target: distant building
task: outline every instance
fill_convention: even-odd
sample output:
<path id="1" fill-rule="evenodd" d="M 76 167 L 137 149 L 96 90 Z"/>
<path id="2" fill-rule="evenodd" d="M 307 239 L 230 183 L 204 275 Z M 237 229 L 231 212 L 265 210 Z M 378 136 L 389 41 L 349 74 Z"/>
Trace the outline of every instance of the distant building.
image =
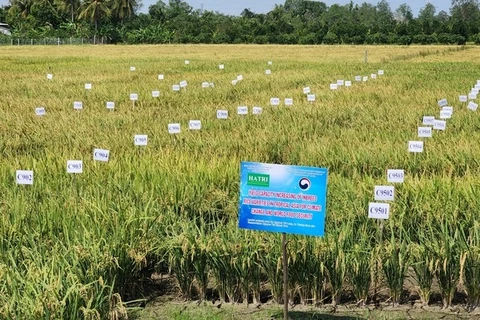
<path id="1" fill-rule="evenodd" d="M 11 35 L 10 26 L 8 24 L 4 23 L 0 23 L 0 34 L 1 34 L 9 36 Z"/>

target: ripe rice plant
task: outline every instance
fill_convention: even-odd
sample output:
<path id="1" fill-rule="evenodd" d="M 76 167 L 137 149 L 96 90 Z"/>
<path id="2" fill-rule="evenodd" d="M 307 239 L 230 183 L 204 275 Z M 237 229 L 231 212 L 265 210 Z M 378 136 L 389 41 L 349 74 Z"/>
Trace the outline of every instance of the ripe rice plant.
<path id="1" fill-rule="evenodd" d="M 144 296 L 143 279 L 155 272 L 171 272 L 184 299 L 208 300 L 210 291 L 223 302 L 259 303 L 269 294 L 272 301 L 282 302 L 282 268 L 280 235 L 238 229 L 239 166 L 241 161 L 271 162 L 329 168 L 325 239 L 290 236 L 288 250 L 291 303 L 338 304 L 346 290 L 352 288 L 358 303 L 369 304 L 373 278 L 382 280 L 380 290 L 390 289 L 395 304 L 400 303 L 401 289 L 416 290 L 404 285 L 408 266 L 412 265 L 423 304 L 434 303 L 432 293 L 441 293 L 445 307 L 449 306 L 461 280 L 471 307 L 478 306 L 478 251 L 479 173 L 478 114 L 459 101 L 459 94 L 467 94 L 477 79 L 473 72 L 478 66 L 478 47 L 424 47 L 348 46 L 246 46 L 167 45 L 161 46 L 117 46 L 45 47 L 34 51 L 27 47 L 5 47 L 0 49 L 0 120 L 0 319 L 79 319 L 122 318 L 130 301 Z M 376 221 L 367 219 L 367 206 L 373 199 L 373 186 L 387 184 L 386 169 L 404 169 L 405 182 L 396 186 L 388 226 L 378 235 Z M 419 139 L 416 133 L 424 115 L 439 116 L 438 99 L 446 98 L 455 110 L 444 132 L 434 130 L 433 138 L 424 138 L 425 152 L 414 155 L 407 152 L 407 141 Z M 34 170 L 33 185 L 16 185 L 15 170 Z M 83 160 L 83 174 L 66 174 L 66 160 Z M 92 159 L 94 148 L 110 150 L 109 162 L 101 163 Z M 293 98 L 294 106 L 270 106 L 271 97 Z M 330 84 L 340 79 L 352 80 L 352 87 L 330 90 Z M 140 134 L 148 136 L 148 146 L 134 146 L 133 137 Z M 167 133 L 170 123 L 181 123 L 181 132 L 175 135 Z M 317 101 L 308 102 L 302 90 L 309 85 Z M 201 130 L 189 130 L 189 120 L 201 120 Z M 171 86 L 185 80 L 189 85 L 176 93 Z M 216 110 L 228 110 L 228 119 L 217 119 Z M 264 75 L 268 60 L 273 60 L 271 76 Z M 238 106 L 248 106 L 248 115 L 237 115 Z M 73 101 L 83 101 L 83 110 L 73 110 Z M 34 108 L 43 106 L 47 114 L 37 117 Z M 383 68 L 386 74 L 373 80 L 370 76 Z M 252 106 L 262 107 L 262 114 L 252 114 Z M 131 92 L 139 95 L 134 105 L 129 99 Z M 364 50 L 369 49 L 369 64 L 364 63 Z M 116 102 L 113 110 L 106 109 L 106 101 Z M 204 81 L 213 82 L 215 87 L 201 88 Z M 354 81 L 356 75 L 367 76 L 367 81 Z M 53 73 L 53 80 L 46 80 L 46 72 Z M 84 83 L 92 83 L 92 90 L 85 90 Z M 153 89 L 161 92 L 158 98 L 152 96 Z M 440 287 L 432 286 L 433 274 Z M 218 70 L 218 63 L 226 64 L 224 70 Z M 244 80 L 232 84 L 239 74 Z"/>

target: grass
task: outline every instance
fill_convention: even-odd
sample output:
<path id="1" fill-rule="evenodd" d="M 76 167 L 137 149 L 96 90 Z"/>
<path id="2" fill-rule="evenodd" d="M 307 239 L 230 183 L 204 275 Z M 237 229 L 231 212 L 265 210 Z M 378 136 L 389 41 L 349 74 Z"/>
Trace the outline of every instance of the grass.
<path id="1" fill-rule="evenodd" d="M 181 294 L 188 299 L 205 299 L 212 290 L 221 300 L 241 303 L 260 299 L 261 287 L 268 283 L 277 302 L 281 296 L 281 272 L 279 235 L 237 230 L 239 167 L 240 160 L 327 167 L 329 172 L 326 239 L 292 236 L 289 254 L 292 299 L 308 304 L 335 301 L 342 305 L 342 296 L 351 290 L 371 302 L 374 282 L 362 270 L 370 270 L 384 292 L 395 292 L 395 302 L 406 303 L 397 296 L 406 285 L 393 281 L 392 275 L 406 273 L 405 266 L 429 265 L 428 272 L 418 272 L 423 298 L 430 297 L 430 280 L 435 280 L 447 308 L 456 292 L 463 292 L 464 282 L 478 274 L 478 237 L 475 230 L 478 213 L 479 135 L 478 115 L 458 102 L 458 96 L 467 93 L 477 80 L 478 47 L 432 47 L 342 46 L 242 46 L 166 45 L 148 46 L 0 47 L 0 275 L 0 318 L 50 319 L 54 318 L 121 319 L 129 302 L 145 295 L 143 280 L 154 272 L 175 274 Z M 386 169 L 405 168 L 405 184 L 396 186 L 396 200 L 392 204 L 392 216 L 379 241 L 377 224 L 366 217 L 374 186 L 386 184 Z M 446 97 L 455 110 L 445 132 L 434 132 L 434 137 L 426 141 L 426 152 L 416 155 L 407 154 L 407 141 L 415 139 L 423 115 L 438 115 L 437 100 Z M 368 75 L 385 69 L 384 77 L 331 92 L 329 85 L 339 79 L 352 80 L 357 75 Z M 34 170 L 34 186 L 15 186 L 15 169 Z M 478 283 L 469 281 L 467 302 L 473 310 L 480 301 Z M 74 176 L 66 174 L 66 160 L 83 160 L 84 174 Z M 263 107 L 262 115 L 237 116 L 236 109 L 241 105 Z M 93 148 L 110 149 L 110 162 L 102 163 L 92 161 Z M 269 107 L 271 97 L 294 98 L 294 107 Z M 134 134 L 148 134 L 148 146 L 139 148 L 133 145 Z M 399 254 L 383 266 L 380 251 L 384 247 Z M 309 85 L 318 100 L 308 104 L 301 90 Z M 175 137 L 168 134 L 168 123 L 181 123 L 181 134 Z M 188 120 L 202 120 L 201 132 L 188 131 Z M 180 93 L 172 92 L 172 85 L 184 80 L 190 85 Z M 229 110 L 229 120 L 216 120 L 216 109 Z M 45 106 L 46 117 L 35 117 L 36 106 Z M 73 110 L 73 101 L 83 101 L 84 110 L 77 112 Z M 134 109 L 129 97 L 131 92 L 140 95 Z M 203 81 L 215 82 L 215 88 L 201 89 Z M 106 110 L 106 101 L 115 101 L 115 111 Z M 233 87 L 231 81 L 241 74 L 245 79 Z M 161 90 L 161 98 L 151 98 L 152 90 Z M 93 90 L 86 92 L 83 84 L 92 82 Z M 369 64 L 363 63 L 365 49 L 369 54 Z M 418 245 L 431 251 L 432 255 L 423 254 Z M 53 81 L 46 80 L 46 73 L 53 73 Z M 165 81 L 158 81 L 157 74 L 165 74 Z M 222 62 L 226 70 L 217 69 Z M 363 243 L 368 250 L 357 247 Z"/>

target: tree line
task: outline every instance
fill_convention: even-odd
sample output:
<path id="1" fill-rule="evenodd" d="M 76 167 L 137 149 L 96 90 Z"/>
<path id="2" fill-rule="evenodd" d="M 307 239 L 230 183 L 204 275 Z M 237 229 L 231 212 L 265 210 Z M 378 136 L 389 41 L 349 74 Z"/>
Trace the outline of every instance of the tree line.
<path id="1" fill-rule="evenodd" d="M 51 37 L 105 37 L 111 43 L 194 43 L 323 44 L 464 44 L 470 41 L 480 45 L 480 8 L 478 0 L 452 0 L 450 12 L 441 11 L 437 12 L 433 4 L 427 3 L 415 17 L 409 4 L 402 4 L 393 11 L 387 0 L 382 0 L 375 5 L 369 3 L 340 5 L 336 4 L 329 6 L 320 1 L 298 0 L 286 0 L 283 5 L 276 5 L 268 14 L 256 13 L 247 8 L 238 16 L 226 15 L 219 12 L 196 10 L 183 0 L 169 0 L 168 4 L 160 0 L 149 7 L 147 13 L 139 13 L 142 4 L 137 0 L 9 0 L 9 4 L 0 8 L 0 22 L 6 22 L 11 26 L 14 37 L 34 38 Z"/>

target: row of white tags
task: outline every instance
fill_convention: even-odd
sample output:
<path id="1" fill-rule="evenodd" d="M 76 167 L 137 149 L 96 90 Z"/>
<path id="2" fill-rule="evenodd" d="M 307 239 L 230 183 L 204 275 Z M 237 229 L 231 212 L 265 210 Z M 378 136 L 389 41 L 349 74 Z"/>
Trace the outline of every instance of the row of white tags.
<path id="1" fill-rule="evenodd" d="M 16 170 L 16 184 L 23 185 L 33 185 L 34 177 L 34 172 L 31 170 Z M 83 160 L 68 160 L 66 165 L 66 169 L 67 173 L 74 174 L 79 174 L 83 173 Z M 108 161 L 109 151 L 105 150 L 95 149 L 94 154 L 94 160 L 98 161 Z M 106 160 L 105 159 L 106 156 Z"/>
<path id="2" fill-rule="evenodd" d="M 279 106 L 280 104 L 280 98 L 270 98 L 270 105 L 273 106 Z M 284 101 L 284 105 L 287 106 L 293 106 L 293 98 L 285 98 Z"/>
<path id="3" fill-rule="evenodd" d="M 336 90 L 343 86 L 347 87 L 351 87 L 352 86 L 352 82 L 347 80 L 337 80 L 336 84 L 335 82 L 330 84 L 330 89 L 332 90 Z M 355 81 L 358 82 L 367 82 L 369 78 L 368 76 L 355 76 Z M 370 76 L 371 79 L 377 79 L 377 74 L 373 73 Z M 378 75 L 384 75 L 384 70 L 378 70 Z"/>
<path id="4" fill-rule="evenodd" d="M 438 120 L 433 116 L 424 116 L 422 122 L 423 126 L 417 128 L 418 138 L 431 138 L 433 135 L 433 130 L 446 131 L 446 120 Z M 453 107 L 447 105 L 448 103 L 446 99 L 438 100 L 438 105 L 442 108 L 440 112 L 440 119 L 450 119 L 453 114 Z M 411 153 L 422 153 L 424 150 L 424 141 L 408 141 L 408 151 Z M 427 126 L 433 126 L 431 127 L 425 127 Z"/>
<path id="5" fill-rule="evenodd" d="M 370 202 L 368 212 L 368 217 L 372 219 L 380 219 L 384 220 L 389 219 L 390 205 L 387 203 L 382 203 Z M 394 201 L 395 193 L 395 186 L 375 186 L 374 193 L 374 201 Z M 387 179 L 389 183 L 404 183 L 404 170 L 396 169 L 391 169 L 387 171 Z"/>

